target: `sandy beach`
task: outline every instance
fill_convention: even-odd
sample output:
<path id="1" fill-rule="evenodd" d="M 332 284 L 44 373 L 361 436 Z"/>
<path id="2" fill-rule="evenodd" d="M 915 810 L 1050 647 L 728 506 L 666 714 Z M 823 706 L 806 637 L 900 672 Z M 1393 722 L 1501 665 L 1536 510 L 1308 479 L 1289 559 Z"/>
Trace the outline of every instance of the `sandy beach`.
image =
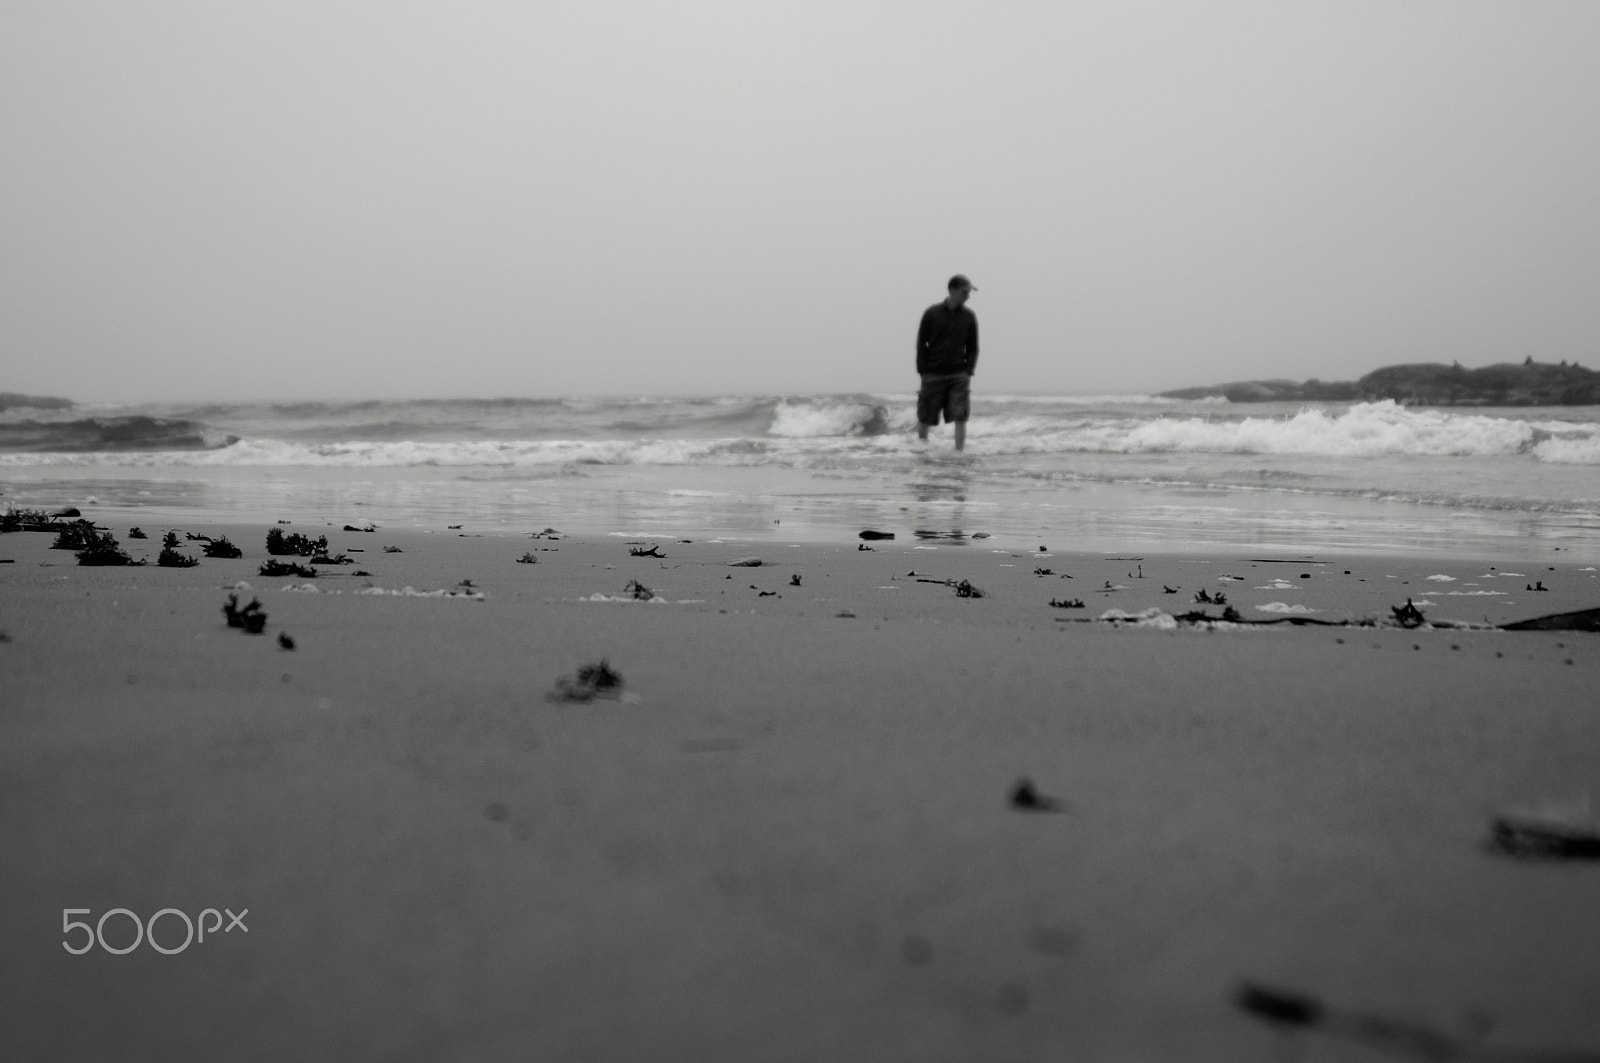
<path id="1" fill-rule="evenodd" d="M 317 567 L 317 578 L 260 576 L 267 526 L 193 524 L 178 532 L 229 538 L 245 555 L 180 569 L 155 566 L 164 527 L 120 544 L 145 567 L 83 567 L 40 532 L 0 535 L 0 934 L 1 1055 L 8 1059 L 783 1060 L 1600 1059 L 1600 860 L 1506 853 L 1489 844 L 1496 815 L 1552 807 L 1581 826 L 1600 760 L 1600 643 L 1590 631 L 1503 631 L 1506 623 L 1600 606 L 1600 572 L 1556 550 L 1542 564 L 1442 557 L 1086 554 L 1027 540 L 747 542 L 580 533 L 358 532 L 298 519 L 280 530 L 321 536 L 353 563 Z M 230 592 L 268 614 L 260 636 L 226 624 Z M 1227 609 L 1253 624 L 1177 624 L 1172 618 Z M 1277 1022 L 1239 1004 L 1250 985 L 1279 1003 Z M 621 682 L 586 689 L 579 672 L 602 661 Z M 181 951 L 187 916 L 207 931 Z M 154 929 L 136 948 L 133 916 Z M 1421 626 L 1396 619 L 1409 599 Z"/>

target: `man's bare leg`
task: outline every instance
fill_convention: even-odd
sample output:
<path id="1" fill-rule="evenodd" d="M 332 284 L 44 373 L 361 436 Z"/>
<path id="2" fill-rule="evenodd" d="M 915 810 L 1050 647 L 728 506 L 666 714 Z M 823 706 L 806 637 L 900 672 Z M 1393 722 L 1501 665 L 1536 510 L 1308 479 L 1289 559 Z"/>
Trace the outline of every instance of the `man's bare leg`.
<path id="1" fill-rule="evenodd" d="M 919 422 L 917 429 L 918 440 L 926 443 L 928 435 L 928 425 Z"/>
<path id="2" fill-rule="evenodd" d="M 966 422 L 962 421 L 958 421 L 954 423 L 954 449 L 961 452 L 964 448 L 966 431 Z"/>

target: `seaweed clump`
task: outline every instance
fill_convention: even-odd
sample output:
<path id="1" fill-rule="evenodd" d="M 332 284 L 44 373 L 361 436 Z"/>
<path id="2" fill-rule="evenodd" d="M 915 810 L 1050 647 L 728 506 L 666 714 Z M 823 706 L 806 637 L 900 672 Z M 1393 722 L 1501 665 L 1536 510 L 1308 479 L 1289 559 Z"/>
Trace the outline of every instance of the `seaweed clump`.
<path id="1" fill-rule="evenodd" d="M 168 531 L 163 540 L 163 547 L 158 557 L 157 563 L 159 567 L 176 567 L 181 568 L 197 566 L 200 560 L 192 555 L 187 555 L 178 551 L 179 541 L 176 532 Z"/>
<path id="2" fill-rule="evenodd" d="M 603 658 L 598 662 L 584 665 L 578 671 L 575 678 L 562 676 L 548 696 L 551 701 L 584 703 L 599 699 L 617 700 L 622 698 L 623 677 L 609 666 L 607 659 Z"/>
<path id="3" fill-rule="evenodd" d="M 83 521 L 83 547 L 76 552 L 78 563 L 83 566 L 128 566 L 145 564 L 143 560 L 136 561 L 121 548 L 117 540 L 108 532 L 100 532 L 87 522 Z"/>
<path id="4" fill-rule="evenodd" d="M 100 539 L 100 533 L 88 519 L 78 519 L 65 524 L 56 525 L 57 538 L 50 548 L 55 549 L 78 551 L 88 549 Z"/>
<path id="5" fill-rule="evenodd" d="M 207 540 L 201 550 L 205 556 L 215 558 L 239 558 L 243 557 L 242 550 L 224 536 L 223 537 Z"/>
<path id="6" fill-rule="evenodd" d="M 19 509 L 9 506 L 0 517 L 0 533 L 17 532 L 27 530 L 45 530 L 44 526 L 49 522 L 49 517 L 44 511 L 35 509 Z"/>
<path id="7" fill-rule="evenodd" d="M 316 569 L 294 563 L 282 562 L 275 559 L 269 559 L 259 567 L 259 574 L 263 576 L 298 576 L 304 578 L 316 578 L 317 574 Z"/>
<path id="8" fill-rule="evenodd" d="M 268 616 L 261 608 L 259 601 L 253 597 L 249 603 L 241 607 L 238 602 L 238 592 L 230 593 L 222 608 L 229 627 L 239 628 L 250 634 L 262 634 Z"/>
<path id="9" fill-rule="evenodd" d="M 279 556 L 294 555 L 310 557 L 327 553 L 327 536 L 321 536 L 314 540 L 300 533 L 292 533 L 285 535 L 280 528 L 268 529 L 266 537 L 266 547 L 269 554 Z"/>

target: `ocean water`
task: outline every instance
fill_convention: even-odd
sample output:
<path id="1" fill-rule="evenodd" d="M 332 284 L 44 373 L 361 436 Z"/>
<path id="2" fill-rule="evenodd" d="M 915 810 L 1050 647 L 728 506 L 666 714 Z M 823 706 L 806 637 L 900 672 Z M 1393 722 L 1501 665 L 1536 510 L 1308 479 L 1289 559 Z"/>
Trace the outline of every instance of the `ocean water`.
<path id="1" fill-rule="evenodd" d="M 181 526 L 185 520 L 374 522 L 387 526 L 488 531 L 543 530 L 782 541 L 840 539 L 869 526 L 937 545 L 991 545 L 1115 552 L 1169 550 L 1204 553 L 1430 552 L 1490 557 L 1600 560 L 1600 407 L 1494 409 L 1401 407 L 1394 404 L 1240 404 L 1172 401 L 1143 396 L 988 395 L 976 393 L 967 450 L 954 453 L 948 428 L 935 429 L 926 446 L 915 439 L 914 395 L 886 394 L 105 405 L 0 410 L 0 504 L 28 508 L 76 505 L 103 523 Z"/>

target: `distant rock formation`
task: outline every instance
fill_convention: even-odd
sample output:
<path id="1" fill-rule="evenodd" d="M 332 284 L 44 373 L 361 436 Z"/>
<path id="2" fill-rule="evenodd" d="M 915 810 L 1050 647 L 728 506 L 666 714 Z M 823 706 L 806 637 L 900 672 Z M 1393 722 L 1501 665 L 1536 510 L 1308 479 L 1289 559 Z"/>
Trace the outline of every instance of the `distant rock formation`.
<path id="1" fill-rule="evenodd" d="M 74 404 L 72 400 L 55 397 L 32 396 L 8 392 L 0 392 L 0 412 L 10 408 L 59 409 L 71 408 Z"/>
<path id="2" fill-rule="evenodd" d="M 1558 364 L 1536 363 L 1530 358 L 1520 364 L 1501 363 L 1475 369 L 1437 363 L 1408 364 L 1381 368 L 1353 382 L 1324 382 L 1313 379 L 1300 383 L 1284 380 L 1250 381 L 1161 392 L 1159 397 L 1187 400 L 1223 397 L 1231 402 L 1358 401 L 1392 400 L 1403 405 L 1438 406 L 1533 406 L 1600 405 L 1600 373 L 1565 361 Z"/>

